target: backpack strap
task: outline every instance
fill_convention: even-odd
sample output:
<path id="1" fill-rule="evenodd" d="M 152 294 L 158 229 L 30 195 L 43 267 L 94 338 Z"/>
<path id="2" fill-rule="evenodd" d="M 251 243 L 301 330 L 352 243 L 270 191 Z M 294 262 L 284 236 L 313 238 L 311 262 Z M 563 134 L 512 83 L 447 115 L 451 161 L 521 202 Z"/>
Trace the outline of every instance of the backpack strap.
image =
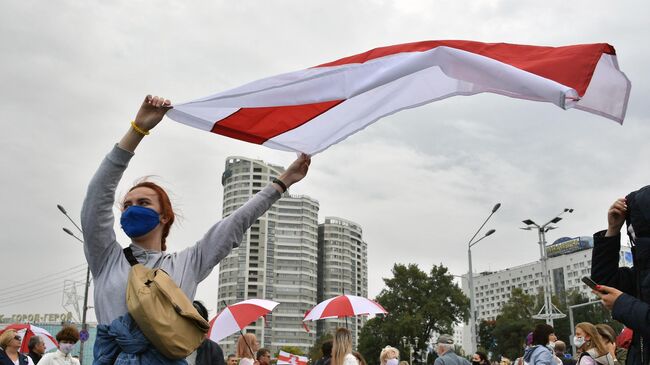
<path id="1" fill-rule="evenodd" d="M 131 266 L 134 266 L 138 264 L 139 263 L 134 256 L 132 252 L 131 247 L 127 247 L 123 249 L 123 252 L 125 257 Z"/>

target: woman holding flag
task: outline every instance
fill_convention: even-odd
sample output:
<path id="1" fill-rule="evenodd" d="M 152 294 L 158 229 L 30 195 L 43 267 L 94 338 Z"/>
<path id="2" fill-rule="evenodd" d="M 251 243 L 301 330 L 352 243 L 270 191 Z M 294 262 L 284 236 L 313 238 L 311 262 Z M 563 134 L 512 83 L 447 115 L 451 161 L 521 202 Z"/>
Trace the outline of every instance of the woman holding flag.
<path id="1" fill-rule="evenodd" d="M 107 155 L 89 184 L 81 215 L 85 243 L 84 248 L 86 258 L 93 276 L 95 311 L 99 323 L 97 340 L 94 351 L 95 364 L 111 363 L 119 356 L 127 361 L 139 360 L 143 349 L 136 346 L 119 347 L 117 343 L 132 340 L 134 336 L 143 337 L 131 317 L 127 315 L 126 294 L 127 281 L 131 267 L 122 252 L 122 247 L 115 239 L 113 210 L 116 188 L 136 148 L 172 107 L 170 101 L 161 97 L 147 96 L 126 133 Z M 228 217 L 213 225 L 196 244 L 176 253 L 166 253 L 166 239 L 174 220 L 174 214 L 170 200 L 164 189 L 151 182 L 143 182 L 132 187 L 121 202 L 121 227 L 131 240 L 130 245 L 133 254 L 138 261 L 149 268 L 158 267 L 163 269 L 189 298 L 193 299 L 198 285 L 233 248 L 238 247 L 246 230 L 278 200 L 288 187 L 304 178 L 311 162 L 309 156 L 301 155 L 285 172 Z M 177 361 L 165 358 L 148 344 L 147 353 L 153 362 L 172 363 Z"/>

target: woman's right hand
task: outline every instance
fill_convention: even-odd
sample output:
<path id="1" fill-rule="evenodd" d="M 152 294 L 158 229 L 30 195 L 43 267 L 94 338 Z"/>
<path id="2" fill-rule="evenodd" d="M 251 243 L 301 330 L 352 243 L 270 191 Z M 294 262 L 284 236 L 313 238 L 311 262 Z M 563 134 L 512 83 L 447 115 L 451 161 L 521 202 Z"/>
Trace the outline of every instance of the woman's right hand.
<path id="1" fill-rule="evenodd" d="M 148 131 L 154 128 L 162 119 L 168 110 L 172 108 L 170 100 L 163 98 L 163 97 L 147 95 L 138 112 L 135 119 L 135 123 L 141 130 Z"/>
<path id="2" fill-rule="evenodd" d="M 627 207 L 625 198 L 619 198 L 611 206 L 608 211 L 608 227 L 606 235 L 609 237 L 618 235 L 623 224 L 624 224 L 627 212 Z"/>

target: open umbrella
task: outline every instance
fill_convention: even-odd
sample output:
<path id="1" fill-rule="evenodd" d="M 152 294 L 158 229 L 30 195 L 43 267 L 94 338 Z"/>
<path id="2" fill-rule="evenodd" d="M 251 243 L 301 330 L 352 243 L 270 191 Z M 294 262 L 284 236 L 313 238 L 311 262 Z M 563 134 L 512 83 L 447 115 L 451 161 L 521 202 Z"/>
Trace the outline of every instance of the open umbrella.
<path id="1" fill-rule="evenodd" d="M 246 326 L 269 313 L 280 303 L 269 300 L 259 299 L 250 299 L 233 304 L 228 306 L 213 319 L 210 322 L 210 328 L 208 332 L 208 338 L 213 341 L 217 342 L 230 335 L 239 331 L 241 332 Z"/>
<path id="2" fill-rule="evenodd" d="M 29 351 L 28 347 L 29 341 L 33 336 L 40 336 L 44 342 L 47 351 L 58 348 L 58 343 L 54 337 L 50 333 L 44 329 L 30 324 L 11 324 L 4 328 L 5 329 L 0 330 L 0 334 L 7 330 L 12 329 L 16 330 L 18 334 L 22 339 L 21 347 L 19 351 L 22 353 L 28 353 Z"/>
<path id="3" fill-rule="evenodd" d="M 348 295 L 341 295 L 336 297 L 328 299 L 318 304 L 305 314 L 303 321 L 326 319 L 327 318 L 337 318 L 354 316 L 358 315 L 385 314 L 389 313 L 378 303 L 363 297 Z"/>

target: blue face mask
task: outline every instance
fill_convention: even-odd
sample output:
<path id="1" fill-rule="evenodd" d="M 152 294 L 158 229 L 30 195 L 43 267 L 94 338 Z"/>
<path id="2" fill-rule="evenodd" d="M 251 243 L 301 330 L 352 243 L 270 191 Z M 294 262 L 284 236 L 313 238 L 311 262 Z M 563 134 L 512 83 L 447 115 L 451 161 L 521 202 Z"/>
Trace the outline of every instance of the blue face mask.
<path id="1" fill-rule="evenodd" d="M 127 235 L 132 238 L 136 238 L 145 235 L 157 227 L 160 222 L 160 216 L 155 210 L 140 206 L 130 206 L 122 213 L 120 221 L 122 228 Z"/>

